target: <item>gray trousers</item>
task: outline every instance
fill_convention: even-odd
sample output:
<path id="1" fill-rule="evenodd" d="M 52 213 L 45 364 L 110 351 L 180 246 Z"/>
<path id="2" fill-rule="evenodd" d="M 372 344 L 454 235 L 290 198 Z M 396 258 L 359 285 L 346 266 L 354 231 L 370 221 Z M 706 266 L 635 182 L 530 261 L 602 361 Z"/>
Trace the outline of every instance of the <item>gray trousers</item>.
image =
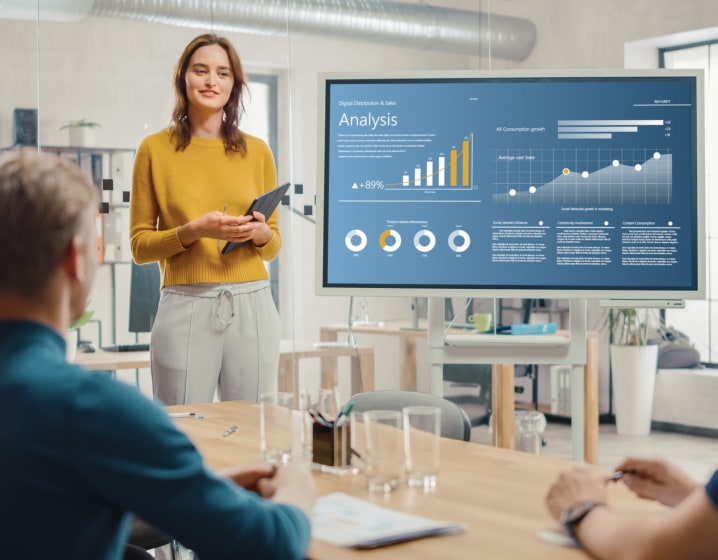
<path id="1" fill-rule="evenodd" d="M 150 349 L 153 396 L 167 405 L 212 402 L 216 391 L 220 400 L 247 400 L 257 402 L 260 393 L 277 390 L 280 331 L 279 318 L 267 280 L 230 284 L 200 284 L 165 287 L 162 291 L 156 319 L 152 329 Z"/>

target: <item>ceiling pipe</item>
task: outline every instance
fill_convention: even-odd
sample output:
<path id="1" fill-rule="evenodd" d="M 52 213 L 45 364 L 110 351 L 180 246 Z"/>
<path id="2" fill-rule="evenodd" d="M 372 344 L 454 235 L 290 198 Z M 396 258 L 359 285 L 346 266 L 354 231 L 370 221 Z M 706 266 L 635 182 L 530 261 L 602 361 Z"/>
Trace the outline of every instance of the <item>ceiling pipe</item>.
<path id="1" fill-rule="evenodd" d="M 419 3 L 392 2 L 380 0 L 212 0 L 48 0 L 41 0 L 38 8 L 32 8 L 27 0 L 0 0 L 0 17 L 25 17 L 32 19 L 39 14 L 41 18 L 63 20 L 78 19 L 83 15 L 121 18 L 189 27 L 208 28 L 220 31 L 284 35 L 290 32 L 372 42 L 412 48 L 521 61 L 531 53 L 536 40 L 536 27 L 529 19 L 440 7 Z"/>

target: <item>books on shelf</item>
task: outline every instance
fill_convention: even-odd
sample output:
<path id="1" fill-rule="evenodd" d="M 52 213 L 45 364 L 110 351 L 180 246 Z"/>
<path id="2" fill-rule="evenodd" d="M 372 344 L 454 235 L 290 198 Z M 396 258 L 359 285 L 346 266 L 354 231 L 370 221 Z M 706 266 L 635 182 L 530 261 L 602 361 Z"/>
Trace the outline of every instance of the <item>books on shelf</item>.
<path id="1" fill-rule="evenodd" d="M 458 533 L 464 530 L 463 526 L 455 523 L 441 521 L 395 511 L 384 507 L 378 506 L 356 497 L 340 492 L 336 492 L 319 498 L 314 509 L 313 537 L 318 540 L 333 545 L 361 549 L 375 548 L 401 542 L 432 536 Z"/>

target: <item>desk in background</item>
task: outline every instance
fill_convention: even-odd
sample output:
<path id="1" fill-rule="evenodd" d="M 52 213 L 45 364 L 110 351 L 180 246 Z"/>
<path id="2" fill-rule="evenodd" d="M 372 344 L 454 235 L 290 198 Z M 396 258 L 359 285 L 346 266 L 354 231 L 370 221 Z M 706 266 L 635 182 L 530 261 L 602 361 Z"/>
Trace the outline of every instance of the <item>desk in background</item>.
<path id="1" fill-rule="evenodd" d="M 427 338 L 426 322 L 422 321 L 419 329 L 410 329 L 410 322 L 387 322 L 380 326 L 354 325 L 351 330 L 356 334 L 361 333 L 397 337 L 399 349 L 400 390 L 415 391 L 417 386 L 416 381 L 416 346 L 417 340 L 423 340 Z M 338 340 L 340 333 L 347 332 L 347 324 L 341 325 L 327 325 L 320 327 L 320 340 L 324 342 L 333 342 Z M 331 376 L 336 370 L 336 360 L 326 359 L 322 361 L 322 372 L 328 371 Z"/>
<path id="2" fill-rule="evenodd" d="M 90 353 L 77 352 L 75 359 L 75 363 L 89 370 L 95 371 L 100 370 L 110 371 L 114 372 L 118 370 L 129 369 L 141 369 L 150 367 L 150 359 L 148 351 L 133 352 L 110 352 L 102 350 L 98 350 L 96 352 Z"/>
<path id="3" fill-rule="evenodd" d="M 336 363 L 338 357 L 349 357 L 351 366 L 351 394 L 364 391 L 374 390 L 374 351 L 372 347 L 356 347 L 314 348 L 312 343 L 287 340 L 282 340 L 280 346 L 279 375 L 279 390 L 293 392 L 294 388 L 293 369 L 293 363 L 300 359 L 309 358 L 332 359 L 334 366 L 331 371 L 325 369 L 322 364 L 320 386 L 324 388 L 332 388 L 338 384 Z"/>
<path id="4" fill-rule="evenodd" d="M 598 338 L 595 332 L 587 332 L 586 363 L 584 370 L 584 461 L 595 464 L 598 458 Z M 399 344 L 400 381 L 400 390 L 415 391 L 417 386 L 416 355 L 416 340 L 427 338 L 427 330 L 410 329 L 410 322 L 388 322 L 381 326 L 353 326 L 352 331 L 356 334 L 361 333 L 397 337 Z M 498 364 L 493 367 L 492 382 L 492 410 L 504 418 L 504 422 L 499 422 L 498 426 L 513 426 L 514 400 L 514 364 Z M 347 325 L 327 325 L 320 328 L 320 340 L 325 341 L 336 341 L 341 333 L 347 331 Z M 514 448 L 514 434 L 498 430 L 494 440 L 498 447 Z M 326 372 L 329 376 L 336 375 L 336 359 L 326 358 L 322 361 L 322 373 Z M 420 326 L 426 327 L 426 322 L 421 322 Z"/>
<path id="5" fill-rule="evenodd" d="M 545 543 L 536 536 L 539 531 L 558 527 L 544 506 L 544 498 L 549 485 L 570 462 L 550 457 L 543 457 L 467 442 L 442 438 L 439 482 L 435 491 L 428 493 L 404 486 L 389 495 L 370 495 L 365 489 L 361 476 L 342 476 L 314 473 L 316 492 L 322 496 L 339 490 L 387 508 L 432 518 L 466 524 L 466 533 L 425 539 L 368 551 L 357 551 L 335 547 L 314 541 L 310 547 L 309 558 L 320 560 L 403 560 L 489 558 L 493 560 L 514 560 L 518 558 L 531 558 L 537 560 L 577 560 L 590 558 L 583 550 Z M 189 436 L 203 455 L 206 462 L 212 469 L 257 462 L 260 456 L 259 435 L 259 406 L 244 402 L 230 402 L 168 407 L 172 412 L 191 411 L 203 415 L 204 419 L 190 418 L 175 419 L 176 425 Z M 615 484 L 608 488 L 610 500 L 613 504 L 635 508 L 658 509 L 655 504 L 637 499 L 623 485 Z M 240 428 L 229 437 L 221 437 L 226 429 L 235 424 Z"/>
<path id="6" fill-rule="evenodd" d="M 139 369 L 150 368 L 150 362 L 149 351 L 129 352 L 111 352 L 103 350 L 98 350 L 91 353 L 77 352 L 75 359 L 75 363 L 90 371 L 108 371 L 113 378 L 117 377 L 116 373 L 118 370 L 135 369 L 135 386 L 140 390 Z"/>
<path id="7" fill-rule="evenodd" d="M 303 343 L 290 340 L 281 340 L 280 349 L 278 376 L 279 390 L 293 391 L 293 361 L 305 358 L 328 358 L 349 357 L 351 364 L 351 387 L 352 393 L 374 389 L 374 352 L 372 347 L 344 348 L 313 348 L 312 343 Z M 114 372 L 125 369 L 141 369 L 150 368 L 150 357 L 148 351 L 138 352 L 111 352 L 99 350 L 93 353 L 86 353 L 78 352 L 75 359 L 75 363 L 89 370 Z M 321 379 L 325 382 L 321 387 L 334 387 L 336 383 L 336 372 L 333 378 Z M 136 373 L 136 384 L 139 388 L 139 381 Z"/>

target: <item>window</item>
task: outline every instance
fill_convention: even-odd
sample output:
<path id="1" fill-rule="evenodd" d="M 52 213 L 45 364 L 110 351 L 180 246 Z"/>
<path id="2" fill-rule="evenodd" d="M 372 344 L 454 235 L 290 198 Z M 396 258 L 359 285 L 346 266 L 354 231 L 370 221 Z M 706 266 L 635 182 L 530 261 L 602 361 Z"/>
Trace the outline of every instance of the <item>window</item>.
<path id="1" fill-rule="evenodd" d="M 707 283 L 706 300 L 698 301 L 687 300 L 685 310 L 666 310 L 666 324 L 679 329 L 688 335 L 699 351 L 703 362 L 718 364 L 718 221 L 712 211 L 718 203 L 718 185 L 715 159 L 709 154 L 715 154 L 718 148 L 718 39 L 711 41 L 659 50 L 661 67 L 670 68 L 702 68 L 705 73 L 705 159 L 706 185 L 705 207 L 706 217 L 706 261 Z"/>
<path id="2" fill-rule="evenodd" d="M 277 103 L 277 77 L 272 75 L 256 74 L 249 74 L 248 78 L 250 95 L 244 100 L 246 112 L 240 123 L 240 128 L 251 135 L 261 138 L 268 144 L 275 158 L 275 165 L 278 165 L 278 145 L 277 114 L 278 110 Z M 277 259 L 265 264 L 269 272 L 270 284 L 275 304 L 279 310 L 279 261 Z"/>

